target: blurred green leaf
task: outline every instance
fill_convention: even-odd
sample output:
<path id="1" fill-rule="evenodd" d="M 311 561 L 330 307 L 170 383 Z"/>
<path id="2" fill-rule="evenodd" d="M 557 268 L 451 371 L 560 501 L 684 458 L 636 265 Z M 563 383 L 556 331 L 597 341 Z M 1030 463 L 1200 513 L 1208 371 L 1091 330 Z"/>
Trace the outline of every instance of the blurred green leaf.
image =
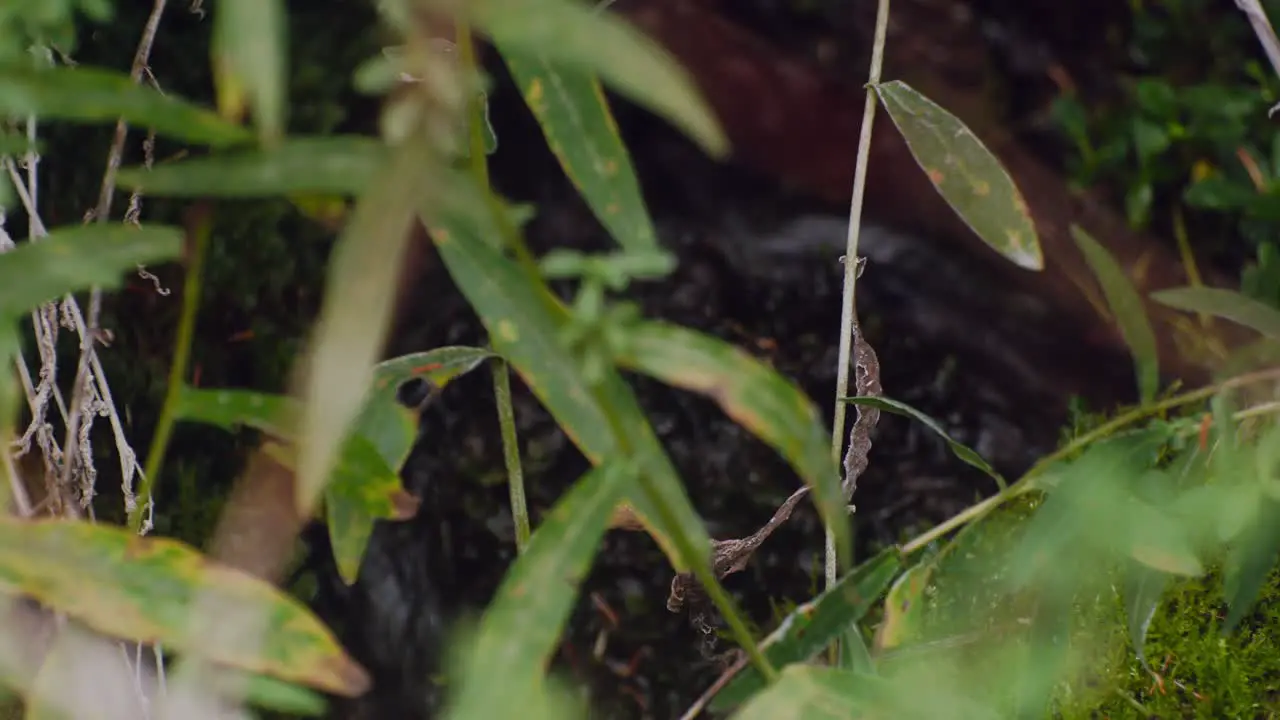
<path id="1" fill-rule="evenodd" d="M 1154 300 L 1170 307 L 1182 310 L 1218 316 L 1253 329 L 1272 339 L 1280 339 L 1280 310 L 1231 290 L 1216 288 L 1190 286 L 1159 291 L 1152 294 Z"/>
<path id="2" fill-rule="evenodd" d="M 424 221 L 449 272 L 488 330 L 493 348 L 506 359 L 588 459 L 598 465 L 617 454 L 620 447 L 610 416 L 614 416 L 644 471 L 675 521 L 668 525 L 651 498 L 640 486 L 632 488 L 626 502 L 665 552 L 677 572 L 689 571 L 693 563 L 710 564 L 710 540 L 681 482 L 628 385 L 613 367 L 606 367 L 599 386 L 594 391 L 578 369 L 577 359 L 559 339 L 570 321 L 566 308 L 543 286 L 538 285 L 500 252 L 495 240 L 502 235 L 492 216 L 482 207 L 473 212 L 424 213 Z M 686 557 L 677 550 L 677 537 L 683 534 L 689 546 L 707 550 L 701 557 Z"/>
<path id="3" fill-rule="evenodd" d="M 597 12 L 592 6 L 571 0 L 544 0 L 537 2 L 522 0 L 492 0 L 469 5 L 475 27 L 490 37 L 502 55 L 520 58 L 540 57 L 554 69 L 595 75 L 639 105 L 670 121 L 700 145 L 710 156 L 721 157 L 727 153 L 728 143 L 719 124 L 689 75 L 670 54 L 626 21 L 611 14 Z"/>
<path id="4" fill-rule="evenodd" d="M 19 156 L 33 150 L 40 152 L 40 143 L 33 145 L 25 134 L 21 134 L 17 132 L 10 132 L 0 129 L 0 155 Z"/>
<path id="5" fill-rule="evenodd" d="M 942 439 L 957 458 L 991 476 L 1002 487 L 1006 486 L 1004 478 L 974 450 L 950 437 L 936 420 L 907 404 L 885 397 L 870 397 L 856 396 L 841 398 L 844 402 L 871 407 L 911 418 L 926 426 Z"/>
<path id="6" fill-rule="evenodd" d="M 752 697 L 743 708 L 732 716 L 736 720 L 846 720 L 863 717 L 869 703 L 865 693 L 867 686 L 881 687 L 882 679 L 841 669 L 797 664 L 784 668 L 777 682 Z"/>
<path id="7" fill-rule="evenodd" d="M 141 190 L 152 196 L 251 198 L 292 194 L 321 194 L 358 195 L 364 192 L 385 167 L 390 154 L 385 146 L 376 139 L 355 136 L 289 138 L 273 148 L 261 150 L 242 150 L 157 165 L 150 170 L 140 167 L 122 169 L 117 178 L 122 187 Z"/>
<path id="8" fill-rule="evenodd" d="M 47 121 L 58 120 L 82 123 L 113 123 L 122 118 L 130 124 L 153 129 L 156 133 L 191 143 L 220 147 L 238 144 L 251 139 L 253 135 L 241 126 L 223 120 L 214 113 L 148 87 L 135 84 L 128 74 L 85 67 L 56 67 L 38 72 L 11 68 L 0 74 L 0 116 L 20 117 L 33 114 Z"/>
<path id="9" fill-rule="evenodd" d="M 406 519 L 415 515 L 419 501 L 404 491 L 398 473 L 408 455 L 415 437 L 414 412 L 397 401 L 398 389 L 409 380 L 422 379 L 439 388 L 493 356 L 490 351 L 474 347 L 452 346 L 398 357 L 378 364 L 364 406 L 343 445 L 324 494 L 330 538 L 340 575 L 347 584 L 355 582 L 375 521 L 382 519 Z M 282 440 L 295 441 L 299 406 L 294 398 L 239 390 L 200 389 L 185 387 L 180 391 L 176 413 L 179 418 L 212 424 L 231 431 L 241 426 L 253 427 Z M 297 460 L 287 454 L 276 459 L 292 467 Z"/>
<path id="10" fill-rule="evenodd" d="M 782 667 L 805 662 L 828 646 L 850 626 L 857 624 L 889 585 L 900 568 L 901 559 L 895 548 L 882 552 L 843 577 L 835 585 L 789 614 L 775 630 L 759 646 L 774 667 Z M 716 695 L 709 708 L 714 711 L 722 711 L 746 701 L 766 684 L 755 667 L 746 667 Z"/>
<path id="11" fill-rule="evenodd" d="M 183 235 L 180 229 L 161 226 L 138 227 L 116 224 L 58 228 L 40 240 L 24 243 L 0 256 L 0 322 L 15 318 L 42 303 L 96 285 L 111 289 L 120 285 L 126 270 L 139 264 L 171 259 L 181 252 Z"/>
<path id="12" fill-rule="evenodd" d="M 1196 181 L 1183 192 L 1183 200 L 1192 207 L 1215 210 L 1234 210 L 1248 206 L 1257 196 L 1257 191 L 1250 185 L 1215 174 Z"/>
<path id="13" fill-rule="evenodd" d="M 399 465 L 392 467 L 369 439 L 362 435 L 354 434 L 346 439 L 325 489 L 325 513 L 334 557 L 341 578 L 349 585 L 355 582 L 376 519 L 404 520 L 417 514 L 419 500 L 405 491 L 398 473 Z"/>
<path id="14" fill-rule="evenodd" d="M 219 0 L 213 9 L 214 23 L 212 42 L 213 66 L 219 107 L 224 117 L 238 121 L 243 115 L 246 104 L 251 108 L 263 144 L 270 145 L 282 139 L 286 131 L 288 63 L 287 18 L 282 0 Z"/>
<path id="15" fill-rule="evenodd" d="M 629 154 L 621 138 L 603 90 L 595 76 L 583 72 L 556 68 L 541 53 L 529 54 L 506 52 L 504 60 L 541 127 L 548 143 L 565 172 L 601 222 L 624 249 L 636 252 L 652 252 L 658 250 L 658 243 Z"/>
<path id="16" fill-rule="evenodd" d="M 482 619 L 459 686 L 455 691 L 447 718 L 520 718 L 531 699 L 537 696 L 545 668 L 560 641 L 560 635 L 575 604 L 575 600 L 615 508 L 634 479 L 636 469 L 625 464 L 606 463 L 579 479 L 571 490 L 554 507 L 533 534 L 525 552 L 512 565 Z"/>
<path id="17" fill-rule="evenodd" d="M 325 698 L 309 688 L 281 681 L 269 676 L 254 674 L 248 674 L 243 677 L 233 679 L 229 684 L 233 688 L 243 683 L 244 696 L 246 701 L 258 707 L 295 716 L 319 716 L 324 714 L 328 704 Z M 221 680 L 223 674 L 218 672 L 214 677 Z"/>
<path id="18" fill-rule="evenodd" d="M 971 131 L 956 117 L 900 80 L 875 85 L 875 90 L 917 161 L 945 200 L 982 240 L 1002 255 L 1021 267 L 1037 271 L 1043 269 L 1043 259 L 1035 227 L 1021 193 L 999 161 Z"/>
<path id="19" fill-rule="evenodd" d="M 1105 247 L 1079 226 L 1071 225 L 1071 232 L 1076 243 L 1102 287 L 1107 302 L 1133 357 L 1141 402 L 1147 404 L 1152 403 L 1159 388 L 1159 367 L 1156 338 L 1146 315 L 1141 297 L 1128 276 Z"/>
<path id="20" fill-rule="evenodd" d="M 1075 460 L 1059 464 L 1059 482 L 1029 522 L 1024 538 L 1015 552 L 1010 578 L 1015 588 L 1034 582 L 1043 583 L 1045 591 L 1058 594 L 1073 591 L 1085 580 L 1084 569 L 1099 562 L 1109 562 L 1125 556 L 1155 570 L 1173 574 L 1195 576 L 1205 571 L 1192 540 L 1193 530 L 1173 514 L 1136 496 L 1130 486 L 1135 479 L 1149 474 L 1143 483 L 1173 488 L 1173 481 L 1166 469 L 1150 469 L 1148 436 L 1133 439 L 1121 437 L 1092 445 Z"/>
<path id="21" fill-rule="evenodd" d="M 1251 520 L 1243 532 L 1230 547 L 1224 569 L 1224 592 L 1229 608 L 1222 629 L 1224 634 L 1233 631 L 1257 601 L 1259 592 L 1275 566 L 1280 550 L 1280 503 L 1267 495 L 1261 495 L 1258 503 L 1254 505 Z"/>
<path id="22" fill-rule="evenodd" d="M 264 432 L 278 439 L 293 441 L 296 433 L 297 417 L 299 410 L 297 401 L 289 397 L 245 390 L 219 389 L 200 389 L 184 386 L 179 390 L 175 413 L 178 418 L 214 425 L 233 432 L 241 427 L 250 427 Z"/>
<path id="23" fill-rule="evenodd" d="M 430 142 L 422 130 L 401 143 L 361 196 L 334 249 L 329 265 L 324 300 L 300 371 L 303 408 L 300 420 L 296 496 L 299 509 L 306 511 L 322 493 L 341 442 L 360 413 L 389 326 L 404 250 L 419 208 L 426 200 L 433 181 L 438 179 Z"/>
<path id="24" fill-rule="evenodd" d="M 211 661 L 350 697 L 361 693 L 369 687 L 368 674 L 346 654 L 327 628 L 304 605 L 263 581 L 239 571 L 216 564 L 191 547 L 173 540 L 139 537 L 121 527 L 62 520 L 25 521 L 0 517 L 0 584 L 6 592 L 26 595 L 107 635 L 147 643 L 156 642 L 179 652 L 198 650 Z M 260 635 L 247 655 L 243 643 L 205 643 L 190 631 L 190 615 L 199 598 L 216 600 L 220 607 L 253 608 L 267 615 Z"/>
<path id="25" fill-rule="evenodd" d="M 703 394 L 714 400 L 734 421 L 768 443 L 786 459 L 809 486 L 825 525 L 833 531 L 841 558 L 848 561 L 851 545 L 847 506 L 840 483 L 840 472 L 831 456 L 830 437 L 814 404 L 797 386 L 760 361 L 722 340 L 678 326 L 659 322 L 645 322 L 631 329 L 616 360 L 619 364 L 657 378 L 667 384 Z"/>
<path id="26" fill-rule="evenodd" d="M 1151 671 L 1144 650 L 1147 633 L 1170 577 L 1166 574 L 1135 562 L 1131 562 L 1125 575 L 1124 600 L 1128 624 L 1129 637 L 1137 657 L 1144 668 Z"/>

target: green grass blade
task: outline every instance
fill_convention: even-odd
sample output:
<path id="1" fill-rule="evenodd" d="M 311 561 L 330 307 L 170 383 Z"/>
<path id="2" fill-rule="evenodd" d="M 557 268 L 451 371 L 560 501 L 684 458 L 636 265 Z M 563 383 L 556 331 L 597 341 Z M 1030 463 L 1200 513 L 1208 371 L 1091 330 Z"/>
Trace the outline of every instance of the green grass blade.
<path id="1" fill-rule="evenodd" d="M 989 475 L 1003 488 L 1007 481 L 984 459 L 974 450 L 950 437 L 938 422 L 931 417 L 905 403 L 884 397 L 856 397 L 841 398 L 845 402 L 877 408 L 881 410 L 908 417 L 926 426 L 945 441 L 948 447 L 957 458 Z"/>
<path id="2" fill-rule="evenodd" d="M 1141 297 L 1133 283 L 1106 248 L 1081 228 L 1073 224 L 1071 231 L 1075 241 L 1101 285 L 1109 307 L 1116 320 L 1133 358 L 1141 402 L 1145 404 L 1153 402 L 1159 387 L 1159 367 L 1156 337 L 1145 312 Z"/>
<path id="3" fill-rule="evenodd" d="M 607 13 L 596 12 L 590 5 L 570 0 L 492 0 L 470 5 L 474 27 L 491 38 L 501 54 L 525 57 L 540 54 L 555 67 L 595 75 L 631 100 L 673 123 L 711 155 L 719 157 L 727 153 L 728 143 L 720 126 L 689 75 L 670 54 L 623 19 Z"/>
<path id="4" fill-rule="evenodd" d="M 241 150 L 157 165 L 150 169 L 135 167 L 121 170 L 117 179 L 122 187 L 144 191 L 151 196 L 196 198 L 203 197 L 251 198 L 298 194 L 360 195 L 368 188 L 389 157 L 388 149 L 377 139 L 351 136 L 291 138 L 272 148 L 261 150 Z"/>
<path id="5" fill-rule="evenodd" d="M 1254 330 L 1273 340 L 1280 340 L 1280 310 L 1235 291 L 1219 288 L 1197 287 L 1182 287 L 1155 292 L 1151 296 L 1156 302 L 1178 309 L 1221 317 Z"/>
<path id="6" fill-rule="evenodd" d="M 615 508 L 633 478 L 633 470 L 623 465 L 608 463 L 583 476 L 555 506 L 534 533 L 526 551 L 515 561 L 481 620 L 474 646 L 468 649 L 465 669 L 446 717 L 464 719 L 521 717 L 528 704 L 537 695 L 547 662 L 559 644 L 561 632 L 575 604 L 576 596 Z"/>
<path id="7" fill-rule="evenodd" d="M 64 121 L 82 123 L 113 123 L 122 118 L 128 123 L 153 129 L 157 134 L 190 143 L 221 147 L 243 143 L 252 139 L 252 134 L 241 126 L 224 120 L 214 113 L 146 86 L 135 84 L 126 73 L 83 67 L 57 67 L 39 71 L 10 68 L 0 75 L 0 115 L 12 117 L 35 115 L 47 121 Z"/>
<path id="8" fill-rule="evenodd" d="M 650 254 L 658 249 L 658 242 L 628 151 L 621 138 L 598 78 L 584 72 L 555 68 L 542 53 L 527 54 L 510 51 L 504 55 L 505 62 L 542 129 L 548 144 L 564 171 L 600 221 L 625 250 Z"/>

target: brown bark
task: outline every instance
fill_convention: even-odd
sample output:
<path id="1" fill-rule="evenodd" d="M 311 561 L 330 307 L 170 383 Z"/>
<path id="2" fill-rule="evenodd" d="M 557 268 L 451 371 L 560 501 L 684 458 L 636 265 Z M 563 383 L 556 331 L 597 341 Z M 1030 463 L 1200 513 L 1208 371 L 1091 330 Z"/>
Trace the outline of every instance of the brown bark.
<path id="1" fill-rule="evenodd" d="M 1077 223 L 1108 248 L 1145 297 L 1154 290 L 1187 284 L 1179 257 L 1153 238 L 1132 232 L 1114 211 L 1085 195 L 1072 192 L 1065 180 L 1019 143 L 994 114 L 984 89 L 984 43 L 970 16 L 962 12 L 941 12 L 938 0 L 897 1 L 887 50 L 885 79 L 903 79 L 962 119 L 1002 161 L 1028 201 L 1047 264 L 1043 273 L 1029 272 L 1002 260 L 984 246 L 946 204 L 922 172 L 889 119 L 880 113 L 872 140 L 865 216 L 937 240 L 940 252 L 975 252 L 993 262 L 1004 280 L 1048 298 L 1060 311 L 1089 330 L 1082 342 L 1115 348 L 1124 345 L 1116 326 L 1100 314 L 1102 293 L 1070 235 L 1069 226 Z M 709 0 L 647 0 L 618 4 L 618 11 L 669 49 L 688 68 L 722 122 L 734 148 L 734 159 L 833 203 L 848 202 L 865 95 L 861 85 L 825 77 L 818 67 L 780 52 L 769 43 L 718 14 Z M 1211 332 L 1189 326 L 1188 317 L 1147 300 L 1147 310 L 1156 330 L 1163 372 L 1190 382 L 1203 381 L 1212 356 L 1205 351 L 1214 343 L 1227 348 L 1243 345 L 1248 333 L 1219 322 Z M 1206 284 L 1231 284 L 1209 272 Z M 874 12 L 875 3 L 865 2 L 858 10 Z M 857 67 L 860 82 L 866 71 Z"/>

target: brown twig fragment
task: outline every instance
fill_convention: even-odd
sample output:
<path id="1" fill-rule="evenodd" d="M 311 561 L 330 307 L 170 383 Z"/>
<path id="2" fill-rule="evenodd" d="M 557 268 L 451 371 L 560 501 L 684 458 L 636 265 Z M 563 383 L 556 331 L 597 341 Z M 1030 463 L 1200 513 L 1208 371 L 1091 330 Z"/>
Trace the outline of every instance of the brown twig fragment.
<path id="1" fill-rule="evenodd" d="M 713 540 L 713 569 L 718 579 L 743 569 L 753 554 L 776 529 L 790 518 L 799 501 L 809 494 L 810 486 L 805 486 L 797 490 L 780 505 L 767 523 L 754 533 L 739 539 Z M 858 480 L 868 466 L 872 432 L 878 423 L 880 412 L 875 408 L 858 406 L 856 419 L 850 430 L 848 446 L 843 462 L 844 474 L 842 488 L 846 502 L 851 501 Z M 713 630 L 708 618 L 711 608 L 704 592 L 691 573 L 679 573 L 673 578 L 667 602 L 668 610 L 676 613 L 687 610 L 692 624 L 710 638 Z M 853 355 L 856 391 L 859 396 L 880 396 L 882 392 L 879 361 L 874 349 L 866 339 L 855 317 L 853 323 Z"/>

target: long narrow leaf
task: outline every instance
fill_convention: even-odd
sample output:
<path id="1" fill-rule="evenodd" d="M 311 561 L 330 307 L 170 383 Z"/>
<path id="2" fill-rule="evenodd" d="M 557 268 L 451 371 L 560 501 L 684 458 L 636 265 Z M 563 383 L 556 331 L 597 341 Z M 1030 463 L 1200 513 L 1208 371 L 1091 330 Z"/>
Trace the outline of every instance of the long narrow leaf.
<path id="1" fill-rule="evenodd" d="M 214 9 L 213 56 L 218 102 L 224 116 L 239 120 L 246 104 L 251 108 L 262 140 L 269 145 L 279 141 L 284 134 L 287 116 L 287 20 L 282 0 L 219 0 Z"/>
<path id="2" fill-rule="evenodd" d="M 252 198 L 297 194 L 359 195 L 368 188 L 381 168 L 385 167 L 390 154 L 381 142 L 369 137 L 338 136 L 290 138 L 270 149 L 235 151 L 158 165 L 148 170 L 140 167 L 122 169 L 117 178 L 123 187 L 142 190 L 152 196 Z"/>
<path id="3" fill-rule="evenodd" d="M 198 597 L 217 596 L 231 608 L 249 603 L 265 612 L 269 619 L 252 655 L 243 655 L 229 643 L 200 648 L 212 661 L 347 696 L 358 694 L 368 687 L 369 677 L 342 649 L 327 628 L 299 602 L 253 576 L 212 563 L 193 548 L 172 540 L 141 538 L 121 527 L 58 520 L 34 521 L 0 518 L 0 582 L 6 592 L 27 595 L 108 635 L 148 643 L 157 642 L 180 652 L 199 640 L 189 634 L 189 615 Z"/>
<path id="4" fill-rule="evenodd" d="M 622 140 L 600 83 L 594 76 L 584 72 L 555 68 L 542 53 L 527 54 L 510 51 L 503 56 L 506 64 L 543 131 L 548 144 L 565 172 L 601 222 L 623 248 L 640 254 L 657 250 L 657 239 L 629 154 Z"/>
<path id="5" fill-rule="evenodd" d="M 846 720 L 862 716 L 869 703 L 869 698 L 864 694 L 868 686 L 879 687 L 884 682 L 876 677 L 845 670 L 809 665 L 792 665 L 783 670 L 777 682 L 753 697 L 741 711 L 733 715 L 734 720 Z"/>
<path id="6" fill-rule="evenodd" d="M 509 570 L 493 601 L 482 619 L 474 646 L 469 649 L 467 665 L 448 716 L 456 718 L 520 718 L 531 699 L 535 697 L 546 665 L 559 642 L 560 635 L 614 509 L 632 479 L 626 466 L 608 463 L 583 476 L 549 514 L 533 535 L 528 547 Z M 500 680 L 501 688 L 495 688 L 494 680 Z"/>
<path id="7" fill-rule="evenodd" d="M 1005 480 L 993 467 L 974 450 L 950 437 L 938 422 L 931 417 L 905 403 L 884 397 L 868 397 L 856 396 L 841 399 L 846 402 L 872 407 L 885 411 L 911 418 L 924 425 L 940 437 L 957 458 L 991 476 L 999 485 L 1004 486 Z"/>
<path id="8" fill-rule="evenodd" d="M 1008 259 L 1022 267 L 1033 270 L 1043 270 L 1043 258 L 1035 227 L 1021 193 L 999 161 L 964 123 L 949 112 L 900 80 L 876 85 L 875 90 L 895 124 L 904 137 L 913 156 L 942 196 L 968 226 L 987 244 Z"/>
<path id="9" fill-rule="evenodd" d="M 127 73 L 85 67 L 57 67 L 38 71 L 7 68 L 0 76 L 0 116 L 21 117 L 33 114 L 46 120 L 58 120 L 83 123 L 113 123 L 121 117 L 129 123 L 151 128 L 159 134 L 192 143 L 221 147 L 238 144 L 252 139 L 252 134 L 243 127 L 222 119 L 214 113 L 148 87 L 134 83 Z"/>
<path id="10" fill-rule="evenodd" d="M 1267 304 L 1231 290 L 1215 288 L 1189 286 L 1155 292 L 1151 296 L 1155 301 L 1177 309 L 1218 316 L 1252 329 L 1274 340 L 1280 340 L 1280 311 Z"/>
<path id="11" fill-rule="evenodd" d="M 1102 287 L 1105 297 L 1133 357 L 1141 401 L 1145 404 L 1153 402 L 1159 386 L 1159 368 L 1156 337 L 1145 312 L 1142 300 L 1135 286 L 1106 248 L 1080 227 L 1073 225 L 1071 231 L 1075 241 Z"/>
<path id="12" fill-rule="evenodd" d="M 170 259 L 180 254 L 183 236 L 180 229 L 160 226 L 135 227 L 122 225 L 92 225 L 57 229 L 41 240 L 25 243 L 8 252 L 0 254 L 0 321 L 20 315 L 40 304 L 65 294 L 95 285 L 113 289 L 122 282 L 125 270 L 138 264 Z"/>
<path id="13" fill-rule="evenodd" d="M 590 5 L 570 0 L 489 0 L 468 5 L 476 28 L 489 36 L 502 54 L 513 54 L 526 57 L 539 53 L 555 67 L 596 75 L 638 104 L 669 120 L 702 146 L 712 156 L 722 156 L 727 150 L 727 141 L 722 130 L 688 74 L 671 55 L 624 20 L 606 13 L 596 12 Z"/>

